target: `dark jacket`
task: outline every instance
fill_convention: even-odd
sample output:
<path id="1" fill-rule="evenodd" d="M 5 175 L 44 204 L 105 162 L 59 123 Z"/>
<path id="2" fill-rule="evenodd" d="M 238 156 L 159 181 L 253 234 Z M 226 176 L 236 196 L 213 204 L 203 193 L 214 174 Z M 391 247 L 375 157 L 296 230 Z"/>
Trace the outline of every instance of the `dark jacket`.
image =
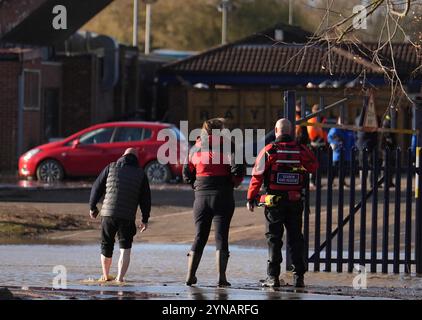
<path id="1" fill-rule="evenodd" d="M 368 149 L 370 152 L 377 149 L 378 141 L 378 132 L 358 131 L 357 134 L 356 141 L 356 145 L 360 151 L 361 150 Z M 364 122 L 364 113 L 362 113 L 356 120 L 356 125 L 362 127 Z"/>
<path id="2" fill-rule="evenodd" d="M 219 190 L 226 189 L 231 190 L 242 182 L 246 172 L 246 167 L 243 163 L 237 164 L 235 160 L 235 145 L 231 142 L 222 137 L 209 135 L 209 136 L 197 140 L 196 144 L 192 147 L 189 153 L 188 160 L 183 169 L 183 178 L 185 183 L 191 184 L 196 192 L 205 193 L 212 193 Z M 224 141 L 230 145 L 230 153 L 225 151 L 223 147 Z M 219 148 L 219 150 L 213 150 L 213 141 Z M 202 140 L 208 141 L 207 147 Z M 217 144 L 215 139 L 221 139 Z"/>
<path id="3" fill-rule="evenodd" d="M 147 223 L 150 215 L 151 205 L 151 194 L 148 180 L 142 168 L 140 168 L 136 156 L 129 154 L 122 157 L 116 162 L 111 163 L 102 171 L 94 183 L 91 191 L 90 202 L 91 211 L 95 209 L 97 204 L 101 198 L 105 195 L 101 211 L 101 215 L 121 218 L 133 221 L 136 217 L 137 206 L 139 205 L 142 213 L 142 222 Z"/>
<path id="4" fill-rule="evenodd" d="M 394 133 L 388 132 L 384 132 L 382 133 L 381 142 L 381 148 L 384 149 L 388 148 L 391 150 L 397 147 L 397 143 L 396 138 Z M 391 118 L 389 115 L 385 116 L 383 121 L 382 124 L 382 128 L 389 129 L 393 128 L 392 127 L 392 123 Z"/>

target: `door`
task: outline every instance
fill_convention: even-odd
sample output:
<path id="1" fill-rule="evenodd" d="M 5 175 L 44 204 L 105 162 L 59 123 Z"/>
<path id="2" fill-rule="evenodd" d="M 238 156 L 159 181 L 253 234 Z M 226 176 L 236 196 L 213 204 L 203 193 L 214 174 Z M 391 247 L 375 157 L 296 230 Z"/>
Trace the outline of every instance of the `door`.
<path id="1" fill-rule="evenodd" d="M 93 176 L 98 174 L 113 160 L 113 156 L 110 152 L 110 144 L 116 127 L 106 127 L 104 128 L 100 128 L 86 133 L 79 137 L 79 143 L 75 146 L 70 146 L 67 155 L 65 163 L 66 170 L 72 175 L 85 176 Z"/>

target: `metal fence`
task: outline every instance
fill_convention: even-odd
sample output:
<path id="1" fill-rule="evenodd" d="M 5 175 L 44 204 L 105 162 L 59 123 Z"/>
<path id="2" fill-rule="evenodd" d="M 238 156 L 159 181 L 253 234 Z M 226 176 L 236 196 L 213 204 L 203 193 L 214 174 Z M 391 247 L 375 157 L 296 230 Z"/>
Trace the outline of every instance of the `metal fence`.
<path id="1" fill-rule="evenodd" d="M 401 150 L 383 150 L 381 155 L 378 151 L 358 150 L 354 148 L 351 152 L 350 161 L 345 161 L 345 153 L 341 149 L 339 162 L 334 166 L 332 154 L 332 148 L 317 150 L 318 163 L 327 163 L 318 169 L 315 179 L 316 190 L 309 191 L 309 183 L 306 189 L 304 223 L 305 252 L 308 252 L 308 264 L 313 265 L 313 271 L 332 271 L 334 265 L 336 272 L 352 272 L 355 265 L 369 265 L 370 272 L 395 273 L 403 272 L 408 273 L 421 270 L 421 247 L 420 243 L 422 214 L 419 200 L 415 199 L 415 169 L 414 155 L 409 148 L 403 156 Z M 337 185 L 333 186 L 335 180 Z M 322 161 L 324 156 L 326 161 Z"/>

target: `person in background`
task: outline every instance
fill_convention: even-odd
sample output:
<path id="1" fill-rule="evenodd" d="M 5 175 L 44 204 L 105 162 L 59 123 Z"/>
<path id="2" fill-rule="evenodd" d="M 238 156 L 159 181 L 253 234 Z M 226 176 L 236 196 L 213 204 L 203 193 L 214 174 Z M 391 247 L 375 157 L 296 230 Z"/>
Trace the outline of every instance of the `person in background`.
<path id="1" fill-rule="evenodd" d="M 90 198 L 90 215 L 92 219 L 96 218 L 99 212 L 97 204 L 104 195 L 104 199 L 101 211 L 101 252 L 102 276 L 99 281 L 108 281 L 115 280 L 110 275 L 115 238 L 117 233 L 120 247 L 120 257 L 118 265 L 118 274 L 116 280 L 118 282 L 124 282 L 124 278 L 129 266 L 132 243 L 137 230 L 135 223 L 137 208 L 138 204 L 142 213 L 142 220 L 139 228 L 142 233 L 147 229 L 151 208 L 151 196 L 148 178 L 141 167 L 139 167 L 138 156 L 138 151 L 133 148 L 128 148 L 124 153 L 122 157 L 107 166 L 100 174 L 94 183 L 92 187 Z"/>
<path id="2" fill-rule="evenodd" d="M 310 142 L 308 132 L 305 126 L 296 125 L 295 129 L 295 133 L 296 141 L 298 144 L 309 145 Z M 295 115 L 296 121 L 300 120 L 302 118 L 301 109 L 301 100 L 297 100 L 296 103 L 295 110 L 296 114 Z"/>
<path id="3" fill-rule="evenodd" d="M 356 138 L 356 145 L 359 150 L 359 162 L 361 169 L 363 165 L 363 150 L 367 149 L 369 158 L 368 161 L 368 167 L 370 168 L 372 167 L 373 159 L 374 152 L 378 152 L 378 134 L 375 130 L 373 132 L 365 130 L 357 131 Z M 363 108 L 360 114 L 356 119 L 356 126 L 363 128 L 364 124 L 365 113 Z M 369 176 L 371 188 L 373 185 L 373 181 L 372 177 L 374 172 L 371 169 Z M 362 169 L 360 172 L 361 182 L 362 180 Z"/>
<path id="4" fill-rule="evenodd" d="M 391 154 L 390 163 L 391 167 L 395 168 L 395 165 L 397 142 L 395 134 L 390 132 L 383 132 L 381 135 L 381 150 L 386 150 L 387 148 L 391 151 L 390 156 Z M 382 123 L 382 128 L 385 129 L 392 129 L 392 120 L 390 115 L 388 111 L 387 113 L 384 117 Z M 393 178 L 394 174 L 390 174 L 389 180 L 389 185 L 390 187 L 394 187 Z M 386 163 L 384 158 L 384 165 Z"/>
<path id="5" fill-rule="evenodd" d="M 188 270 L 186 280 L 186 285 L 190 286 L 197 283 L 196 271 L 200 263 L 204 248 L 207 242 L 213 221 L 215 228 L 216 252 L 216 262 L 218 273 L 218 287 L 224 287 L 232 285 L 227 281 L 226 272 L 229 256 L 229 246 L 228 242 L 230 225 L 235 207 L 233 189 L 241 184 L 247 170 L 243 163 L 239 164 L 235 163 L 235 145 L 224 136 L 213 134 L 214 129 L 219 132 L 224 128 L 224 119 L 220 118 L 206 120 L 203 124 L 201 135 L 189 152 L 188 160 L 183 169 L 183 178 L 185 183 L 191 184 L 195 192 L 195 198 L 193 206 L 193 212 L 196 231 L 195 238 L 188 256 Z M 230 152 L 224 151 L 223 144 L 228 142 L 232 147 Z M 214 150 L 216 145 L 219 150 Z"/>
<path id="6" fill-rule="evenodd" d="M 327 144 L 327 133 L 322 127 L 314 126 L 307 126 L 307 130 L 310 141 L 310 146 L 311 150 L 316 157 L 318 149 L 324 149 Z M 321 123 L 325 123 L 326 121 L 325 117 L 321 116 L 312 117 L 308 122 L 315 124 Z M 313 191 L 316 188 L 315 183 L 316 178 L 315 173 L 311 175 L 310 187 Z M 314 104 L 312 108 L 312 113 L 317 113 L 320 109 L 319 104 Z"/>
<path id="7" fill-rule="evenodd" d="M 413 160 L 414 162 L 416 158 L 417 137 L 415 134 L 414 135 L 413 133 L 411 140 L 411 149 Z"/>
<path id="8" fill-rule="evenodd" d="M 352 131 L 339 128 L 331 128 L 328 133 L 327 139 L 329 144 L 333 151 L 332 155 L 333 157 L 333 170 L 334 168 L 333 183 L 335 178 L 339 173 L 341 156 L 341 152 L 343 152 L 343 162 L 345 177 L 349 174 L 350 169 L 350 165 L 352 154 L 352 150 L 355 144 L 354 134 Z M 343 123 L 339 116 L 337 124 L 341 125 Z M 346 187 L 347 185 L 346 181 L 345 183 Z"/>

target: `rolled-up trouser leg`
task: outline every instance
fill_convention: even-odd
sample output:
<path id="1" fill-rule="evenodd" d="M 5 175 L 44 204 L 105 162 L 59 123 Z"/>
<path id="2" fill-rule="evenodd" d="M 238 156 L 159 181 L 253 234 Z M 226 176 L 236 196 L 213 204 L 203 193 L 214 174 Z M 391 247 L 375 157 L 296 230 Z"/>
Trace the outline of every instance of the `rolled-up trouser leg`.
<path id="1" fill-rule="evenodd" d="M 266 236 L 268 248 L 268 261 L 267 272 L 268 276 L 278 277 L 280 274 L 280 265 L 282 261 L 282 255 L 281 251 L 283 242 L 282 243 L 283 231 L 283 221 L 282 216 L 278 209 L 279 208 L 265 208 L 266 226 Z"/>
<path id="2" fill-rule="evenodd" d="M 113 254 L 114 245 L 115 241 L 115 237 L 118 230 L 118 227 L 115 222 L 113 218 L 109 217 L 102 217 L 101 224 L 101 253 L 103 256 L 107 258 L 111 258 Z"/>

